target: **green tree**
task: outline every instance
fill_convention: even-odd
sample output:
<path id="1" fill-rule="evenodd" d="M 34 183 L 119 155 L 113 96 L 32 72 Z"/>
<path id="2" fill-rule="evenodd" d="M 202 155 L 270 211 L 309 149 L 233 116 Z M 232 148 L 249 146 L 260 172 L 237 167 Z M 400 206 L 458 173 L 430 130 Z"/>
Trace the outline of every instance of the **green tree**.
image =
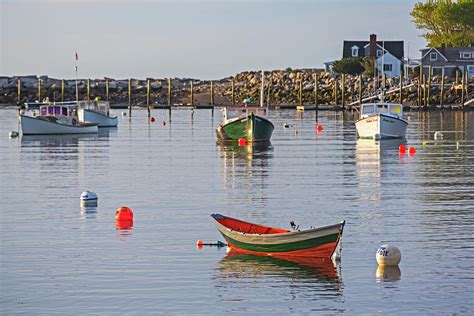
<path id="1" fill-rule="evenodd" d="M 429 0 L 425 3 L 417 2 L 410 13 L 417 28 L 427 30 L 423 36 L 428 42 L 428 46 L 433 47 L 438 47 L 444 45 L 454 47 L 464 47 L 469 45 L 474 42 L 474 0 L 458 0 L 456 3 L 451 0 Z"/>
<path id="2" fill-rule="evenodd" d="M 349 74 L 353 75 L 362 73 L 365 69 L 363 65 L 363 59 L 359 57 L 353 57 L 349 58 L 344 58 L 340 60 L 335 62 L 333 66 L 333 71 L 340 74 Z"/>

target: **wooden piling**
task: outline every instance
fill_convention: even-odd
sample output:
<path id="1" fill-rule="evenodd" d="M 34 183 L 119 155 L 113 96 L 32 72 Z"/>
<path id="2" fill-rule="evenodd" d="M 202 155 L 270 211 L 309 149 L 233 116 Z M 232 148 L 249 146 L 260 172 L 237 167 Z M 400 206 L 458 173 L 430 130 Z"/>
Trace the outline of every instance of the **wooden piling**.
<path id="1" fill-rule="evenodd" d="M 432 68 L 431 64 L 428 68 L 428 75 L 427 86 L 428 84 L 427 91 L 427 96 L 426 105 L 430 106 L 431 96 L 431 74 Z"/>
<path id="2" fill-rule="evenodd" d="M 455 67 L 455 79 L 454 86 L 457 86 L 458 84 L 459 76 L 459 72 Z M 458 97 L 458 89 L 454 89 L 455 93 L 455 96 Z"/>
<path id="3" fill-rule="evenodd" d="M 190 83 L 190 104 L 193 108 L 194 106 L 194 100 L 193 85 L 193 80 L 191 80 Z"/>
<path id="4" fill-rule="evenodd" d="M 168 104 L 170 107 L 171 109 L 171 100 L 172 102 L 171 95 L 171 80 L 172 79 L 168 78 Z"/>
<path id="5" fill-rule="evenodd" d="M 61 101 L 64 102 L 65 90 L 65 81 L 66 80 L 62 79 L 61 84 Z"/>
<path id="6" fill-rule="evenodd" d="M 316 73 L 314 77 L 315 82 L 314 83 L 315 102 L 315 107 L 316 115 L 317 115 L 319 99 L 319 93 L 318 74 Z"/>
<path id="7" fill-rule="evenodd" d="M 87 100 L 90 101 L 90 79 L 87 79 Z"/>
<path id="8" fill-rule="evenodd" d="M 464 109 L 465 98 L 466 92 L 466 75 L 467 71 L 466 66 L 464 66 L 462 74 L 461 85 L 462 85 L 461 94 L 461 104 L 463 111 Z"/>
<path id="9" fill-rule="evenodd" d="M 38 102 L 39 102 L 43 101 L 41 99 L 41 79 L 38 79 Z"/>
<path id="10" fill-rule="evenodd" d="M 418 107 L 421 108 L 422 104 L 422 93 L 421 86 L 423 74 L 423 67 L 421 63 L 419 67 L 418 85 Z"/>
<path id="11" fill-rule="evenodd" d="M 404 78 L 402 73 L 401 72 L 399 79 L 399 103 L 402 104 L 403 104 L 403 82 Z"/>
<path id="12" fill-rule="evenodd" d="M 426 77 L 427 76 L 423 75 L 422 79 L 423 93 L 422 95 L 423 101 L 422 103 L 424 108 L 425 107 L 427 106 L 426 91 Z"/>
<path id="13" fill-rule="evenodd" d="M 151 91 L 150 80 L 149 78 L 147 81 L 147 113 L 149 118 L 151 115 L 151 104 L 150 95 Z"/>
<path id="14" fill-rule="evenodd" d="M 440 106 L 441 110 L 443 110 L 444 94 L 444 83 L 445 77 L 443 74 L 441 81 L 440 98 Z"/>
<path id="15" fill-rule="evenodd" d="M 359 74 L 359 92 L 358 90 L 359 94 L 358 96 L 359 100 L 359 111 L 363 110 L 362 109 L 362 92 L 363 84 L 362 79 L 363 81 L 362 74 Z"/>
<path id="16" fill-rule="evenodd" d="M 304 80 L 300 79 L 299 81 L 299 85 L 298 100 L 298 104 L 299 106 L 303 106 L 302 93 L 302 81 Z"/>
<path id="17" fill-rule="evenodd" d="M 232 83 L 232 89 L 231 93 L 232 97 L 232 105 L 235 105 L 235 83 L 233 78 Z"/>
<path id="18" fill-rule="evenodd" d="M 132 113 L 132 106 L 131 89 L 131 79 L 128 79 L 128 97 L 129 101 L 128 101 L 129 117 L 130 117 Z"/>
<path id="19" fill-rule="evenodd" d="M 17 85 L 17 91 L 18 95 L 17 100 L 17 104 L 20 105 L 21 99 L 21 80 L 22 79 L 18 78 Z"/>
<path id="20" fill-rule="evenodd" d="M 338 98 L 338 89 L 337 78 L 335 78 L 334 84 L 334 88 L 333 95 L 334 93 L 335 106 L 337 106 Z"/>
<path id="21" fill-rule="evenodd" d="M 109 81 L 110 80 L 106 79 L 106 100 L 109 101 Z"/>
<path id="22" fill-rule="evenodd" d="M 342 79 L 341 77 L 342 82 L 341 95 L 341 99 L 342 109 L 345 110 L 346 110 L 345 107 L 345 74 L 342 74 Z"/>
<path id="23" fill-rule="evenodd" d="M 211 92 L 210 90 L 211 98 L 211 106 L 214 106 L 214 92 L 213 81 L 211 81 L 210 84 L 210 88 Z"/>

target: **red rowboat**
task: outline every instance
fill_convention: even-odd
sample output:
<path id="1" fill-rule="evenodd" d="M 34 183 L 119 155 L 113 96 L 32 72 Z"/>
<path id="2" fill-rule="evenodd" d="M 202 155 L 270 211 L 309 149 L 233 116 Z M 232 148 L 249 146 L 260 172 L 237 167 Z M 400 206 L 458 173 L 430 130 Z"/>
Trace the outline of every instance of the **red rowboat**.
<path id="1" fill-rule="evenodd" d="M 305 230 L 289 230 L 261 225 L 247 222 L 219 214 L 210 215 L 217 221 L 217 228 L 231 248 L 237 251 L 248 254 L 272 256 L 279 257 L 339 258 L 340 254 L 340 244 L 345 221 L 338 224 Z"/>

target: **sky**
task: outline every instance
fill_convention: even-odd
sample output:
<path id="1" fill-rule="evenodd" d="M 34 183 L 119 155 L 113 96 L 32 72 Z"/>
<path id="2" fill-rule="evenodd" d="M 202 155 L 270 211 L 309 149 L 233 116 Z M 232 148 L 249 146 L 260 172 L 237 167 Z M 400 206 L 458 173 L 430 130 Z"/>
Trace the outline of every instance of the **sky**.
<path id="1" fill-rule="evenodd" d="M 220 79 L 248 70 L 270 70 L 290 68 L 322 68 L 325 61 L 341 59 L 343 40 L 368 40 L 371 33 L 377 34 L 378 40 L 405 40 L 405 56 L 419 58 L 419 50 L 427 45 L 420 32 L 416 29 L 409 14 L 417 1 L 405 0 L 273 0 L 174 0 L 135 0 L 0 0 L 0 76 L 29 75 L 47 75 L 54 78 L 70 79 L 75 77 L 74 52 L 78 51 L 78 78 L 165 78 L 170 77 L 212 79 Z"/>

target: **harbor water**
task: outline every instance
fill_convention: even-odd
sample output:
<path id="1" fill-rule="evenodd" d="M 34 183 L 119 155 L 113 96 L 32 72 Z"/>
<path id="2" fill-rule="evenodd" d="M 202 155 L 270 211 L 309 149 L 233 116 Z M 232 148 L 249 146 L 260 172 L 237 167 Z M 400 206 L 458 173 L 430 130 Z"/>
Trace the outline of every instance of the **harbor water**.
<path id="1" fill-rule="evenodd" d="M 276 126 L 271 144 L 257 146 L 217 145 L 214 131 L 220 120 L 220 110 L 173 110 L 170 118 L 168 110 L 152 110 L 156 123 L 149 123 L 145 110 L 133 110 L 133 116 L 121 116 L 121 111 L 111 111 L 119 116 L 119 128 L 101 130 L 98 135 L 72 136 L 27 136 L 9 139 L 8 132 L 18 130 L 17 109 L 0 109 L 0 314 L 69 315 L 102 314 L 156 315 L 289 314 L 474 314 L 474 112 L 408 113 L 407 146 L 417 147 L 416 155 L 399 155 L 399 141 L 357 140 L 355 128 L 356 114 L 321 111 L 317 123 L 313 111 L 301 113 L 292 110 L 270 111 L 270 118 Z M 342 246 L 342 260 L 334 265 L 329 262 L 301 263 L 262 257 L 236 255 L 216 247 L 196 248 L 196 241 L 212 242 L 223 241 L 210 217 L 210 213 L 219 213 L 266 225 L 289 228 L 292 220 L 303 229 L 346 221 Z M 375 259 L 376 250 L 385 242 L 397 246 L 403 255 L 399 267 L 379 269 Z M 121 206 L 129 206 L 135 213 L 133 228 L 123 229 L 115 227 L 115 210 Z M 81 207 L 79 199 L 82 191 L 97 192 L 98 207 Z M 442 131 L 442 139 L 433 140 L 435 131 Z M 316 123 L 324 126 L 320 133 L 315 130 Z"/>

